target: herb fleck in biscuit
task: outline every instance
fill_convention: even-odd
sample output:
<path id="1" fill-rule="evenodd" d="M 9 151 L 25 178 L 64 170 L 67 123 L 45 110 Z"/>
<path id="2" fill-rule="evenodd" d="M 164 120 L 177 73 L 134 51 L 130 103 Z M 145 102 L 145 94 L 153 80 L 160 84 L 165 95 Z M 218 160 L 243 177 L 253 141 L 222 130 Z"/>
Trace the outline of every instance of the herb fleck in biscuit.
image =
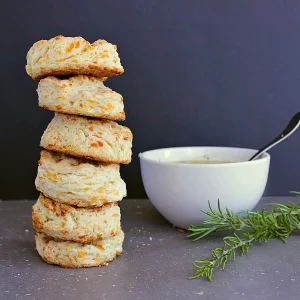
<path id="1" fill-rule="evenodd" d="M 105 77 L 114 76 L 122 74 L 124 70 L 120 62 L 116 46 L 104 40 L 98 40 L 91 44 L 81 37 L 65 37 L 60 35 L 50 39 L 37 41 L 30 49 L 27 54 L 27 60 L 26 71 L 35 81 L 48 76 L 77 75 L 88 75 L 96 77 Z"/>
<path id="2" fill-rule="evenodd" d="M 67 154 L 86 158 L 109 163 L 124 164 L 130 163 L 132 153 L 131 149 L 132 145 L 132 134 L 128 127 L 119 125 L 114 121 L 91 119 L 85 117 L 55 113 L 55 116 L 49 124 L 41 139 L 40 146 L 48 150 L 51 150 Z"/>

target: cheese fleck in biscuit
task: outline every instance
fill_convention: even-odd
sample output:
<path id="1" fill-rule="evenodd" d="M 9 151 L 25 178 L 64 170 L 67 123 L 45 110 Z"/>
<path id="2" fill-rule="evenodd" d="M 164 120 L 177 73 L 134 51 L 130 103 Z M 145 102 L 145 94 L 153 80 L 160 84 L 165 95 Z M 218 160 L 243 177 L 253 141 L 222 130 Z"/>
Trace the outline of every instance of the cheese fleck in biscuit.
<path id="1" fill-rule="evenodd" d="M 60 265 L 61 267 L 70 268 L 90 267 L 97 266 L 106 265 L 122 253 L 122 248 L 124 237 L 124 232 L 120 231 L 119 233 L 109 239 L 99 240 L 89 244 L 83 244 L 74 242 L 57 240 L 40 233 L 35 233 L 36 245 L 36 249 L 43 260 L 50 264 Z"/>
<path id="2" fill-rule="evenodd" d="M 101 239 L 105 239 L 113 236 L 121 230 L 120 219 L 120 209 L 116 202 L 109 203 L 97 208 L 80 208 L 56 202 L 46 197 L 41 194 L 39 198 L 32 208 L 32 225 L 36 232 L 43 233 L 56 239 L 74 241 L 82 243 L 89 243 Z"/>
<path id="3" fill-rule="evenodd" d="M 60 35 L 50 39 L 37 41 L 29 50 L 27 54 L 27 60 L 26 71 L 33 79 L 38 80 L 45 77 L 50 76 L 75 75 L 88 75 L 98 77 L 105 77 L 114 76 L 122 74 L 124 70 L 120 62 L 116 46 L 104 40 L 98 40 L 91 44 L 81 37 L 65 37 Z"/>
<path id="4" fill-rule="evenodd" d="M 93 119 L 79 116 L 69 115 L 59 113 L 55 113 L 55 116 L 50 123 L 41 138 L 40 146 L 48 150 L 51 150 L 67 154 L 77 156 L 109 163 L 123 164 L 127 164 L 131 162 L 132 133 L 127 127 L 119 125 L 113 121 Z"/>
<path id="5" fill-rule="evenodd" d="M 101 206 L 108 202 L 113 202 L 122 200 L 126 195 L 126 185 L 120 175 L 120 165 L 116 164 L 105 164 L 90 160 L 65 155 L 60 153 L 43 150 L 40 157 L 37 175 L 35 181 L 36 189 L 48 197 L 58 202 L 83 207 Z"/>
<path id="6" fill-rule="evenodd" d="M 124 105 L 122 96 L 104 85 L 102 79 L 89 76 L 76 76 L 65 79 L 61 79 L 51 76 L 40 80 L 37 91 L 38 95 L 39 106 L 49 110 L 63 113 L 101 118 L 122 121 L 125 119 Z"/>

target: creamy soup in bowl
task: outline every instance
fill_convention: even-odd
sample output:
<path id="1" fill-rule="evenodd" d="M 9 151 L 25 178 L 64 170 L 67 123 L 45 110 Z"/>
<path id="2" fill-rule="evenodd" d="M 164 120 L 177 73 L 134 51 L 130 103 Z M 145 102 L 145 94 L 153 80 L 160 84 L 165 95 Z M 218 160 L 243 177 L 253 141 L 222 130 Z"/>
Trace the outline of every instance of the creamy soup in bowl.
<path id="1" fill-rule="evenodd" d="M 253 209 L 263 195 L 268 179 L 270 159 L 270 155 L 266 153 L 259 159 L 252 161 L 247 160 L 258 151 L 253 149 L 226 147 L 178 147 L 150 150 L 139 154 L 142 178 L 145 190 L 150 201 L 156 208 L 170 223 L 181 228 L 186 228 L 191 224 L 197 224 L 205 220 L 207 216 L 201 212 L 201 210 L 208 211 L 208 201 L 210 201 L 212 207 L 217 209 L 218 198 L 222 208 L 227 208 L 235 212 Z"/>

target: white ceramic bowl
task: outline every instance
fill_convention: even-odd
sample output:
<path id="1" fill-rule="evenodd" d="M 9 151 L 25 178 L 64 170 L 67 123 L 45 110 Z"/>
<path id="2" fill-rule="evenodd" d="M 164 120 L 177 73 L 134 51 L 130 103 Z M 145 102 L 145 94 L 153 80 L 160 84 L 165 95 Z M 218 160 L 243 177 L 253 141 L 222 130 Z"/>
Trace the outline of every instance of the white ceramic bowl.
<path id="1" fill-rule="evenodd" d="M 240 148 L 220 147 L 179 147 L 177 148 L 169 148 L 147 151 L 139 154 L 143 184 L 148 197 L 157 210 L 171 223 L 175 226 L 186 229 L 191 224 L 196 225 L 203 221 L 208 217 L 199 210 L 208 211 L 208 200 L 210 201 L 212 208 L 217 209 L 218 198 L 222 209 L 227 208 L 234 212 L 238 212 L 246 210 L 252 210 L 262 197 L 267 183 L 269 171 L 270 159 L 270 155 L 266 153 L 261 158 L 251 162 L 247 161 L 258 150 Z M 177 161 L 188 160 L 206 160 L 231 161 L 234 163 L 216 164 L 191 164 L 173 163 Z"/>

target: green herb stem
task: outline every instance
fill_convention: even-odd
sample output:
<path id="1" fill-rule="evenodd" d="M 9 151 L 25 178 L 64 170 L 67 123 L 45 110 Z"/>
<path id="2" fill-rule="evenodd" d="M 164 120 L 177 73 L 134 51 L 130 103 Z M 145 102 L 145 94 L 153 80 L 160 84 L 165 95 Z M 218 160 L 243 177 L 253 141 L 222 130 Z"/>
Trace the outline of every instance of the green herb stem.
<path id="1" fill-rule="evenodd" d="M 192 279 L 200 277 L 206 277 L 209 281 L 213 281 L 213 271 L 218 268 L 224 269 L 229 262 L 235 260 L 237 250 L 242 255 L 248 252 L 251 246 L 260 242 L 267 242 L 274 237 L 285 243 L 287 238 L 295 231 L 300 231 L 300 206 L 293 203 L 287 205 L 276 203 L 271 203 L 267 205 L 272 210 L 266 211 L 265 209 L 255 212 L 247 212 L 243 215 L 234 213 L 228 210 L 222 211 L 218 200 L 218 210 L 213 210 L 209 202 L 209 211 L 203 212 L 210 217 L 198 226 L 191 225 L 189 228 L 190 233 L 188 237 L 196 241 L 201 239 L 215 232 L 233 232 L 233 234 L 223 238 L 223 247 L 212 250 L 210 259 L 198 260 L 193 263 L 196 269 L 194 275 L 190 277 Z M 294 194 L 300 195 L 299 191 Z"/>

